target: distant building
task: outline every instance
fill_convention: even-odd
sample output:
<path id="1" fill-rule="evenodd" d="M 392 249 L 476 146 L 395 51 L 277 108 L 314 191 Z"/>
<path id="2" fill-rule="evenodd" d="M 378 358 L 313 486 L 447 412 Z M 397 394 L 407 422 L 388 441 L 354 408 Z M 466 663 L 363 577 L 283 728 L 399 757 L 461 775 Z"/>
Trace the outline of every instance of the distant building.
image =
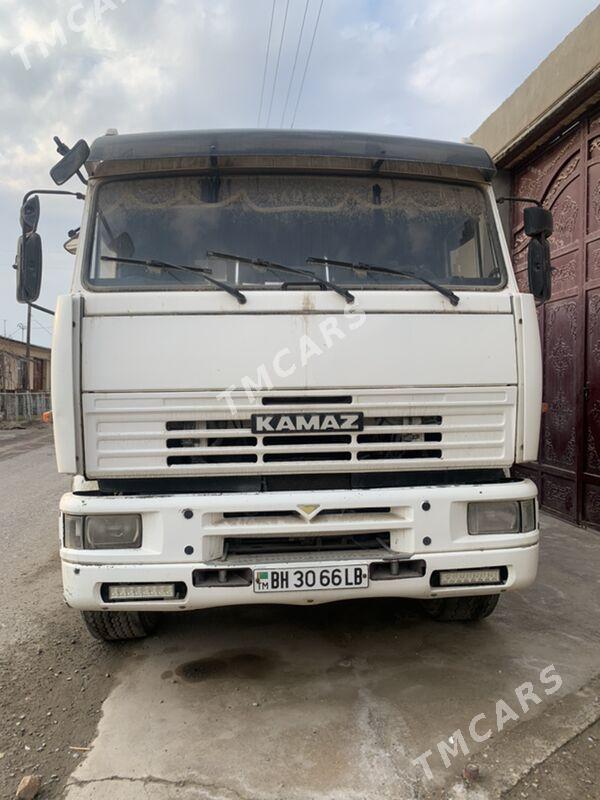
<path id="1" fill-rule="evenodd" d="M 0 392 L 17 392 L 25 390 L 27 386 L 27 372 L 28 364 L 26 356 L 26 343 L 9 338 L 0 336 Z M 29 372 L 29 389 L 34 392 L 48 392 L 50 388 L 50 368 L 51 352 L 49 348 L 32 345 L 30 347 Z"/>
<path id="2" fill-rule="evenodd" d="M 539 461 L 520 471 L 537 481 L 542 507 L 572 521 L 600 528 L 600 7 L 587 16 L 492 115 L 472 135 L 473 142 L 486 148 L 499 168 L 496 193 L 538 199 L 554 213 L 554 233 L 550 240 L 554 270 L 552 298 L 538 309 L 544 356 L 544 400 L 549 406 L 543 417 Z M 519 285 L 527 292 L 527 242 L 522 223 L 523 203 L 500 205 Z"/>

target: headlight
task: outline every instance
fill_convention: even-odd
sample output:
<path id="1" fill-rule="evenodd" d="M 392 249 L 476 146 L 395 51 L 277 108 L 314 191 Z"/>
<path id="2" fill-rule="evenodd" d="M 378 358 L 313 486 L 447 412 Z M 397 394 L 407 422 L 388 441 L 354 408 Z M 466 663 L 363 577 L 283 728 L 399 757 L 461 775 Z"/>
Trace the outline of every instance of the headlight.
<path id="1" fill-rule="evenodd" d="M 142 539 L 142 523 L 140 515 L 126 514 L 112 514 L 108 515 L 79 516 L 64 515 L 64 546 L 79 549 L 131 549 L 141 547 Z"/>
<path id="2" fill-rule="evenodd" d="M 469 503 L 467 512 L 468 524 L 468 533 L 473 534 L 522 533 L 535 530 L 536 521 L 535 514 L 535 499 L 520 501 L 493 501 Z"/>

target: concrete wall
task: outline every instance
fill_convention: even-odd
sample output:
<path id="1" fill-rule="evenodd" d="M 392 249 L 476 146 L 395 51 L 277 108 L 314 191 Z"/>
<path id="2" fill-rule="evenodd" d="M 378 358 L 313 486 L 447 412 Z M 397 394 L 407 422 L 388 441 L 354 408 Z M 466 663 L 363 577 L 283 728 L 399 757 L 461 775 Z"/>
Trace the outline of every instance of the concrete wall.
<path id="1" fill-rule="evenodd" d="M 600 82 L 600 6 L 593 10 L 529 76 L 501 106 L 493 112 L 471 136 L 474 143 L 483 147 L 488 151 L 496 163 L 505 166 L 511 150 L 515 149 L 521 140 L 541 126 L 552 113 L 559 112 L 564 126 L 566 113 L 560 114 L 561 106 L 565 106 L 574 93 L 580 93 L 589 84 L 591 94 L 597 89 Z"/>

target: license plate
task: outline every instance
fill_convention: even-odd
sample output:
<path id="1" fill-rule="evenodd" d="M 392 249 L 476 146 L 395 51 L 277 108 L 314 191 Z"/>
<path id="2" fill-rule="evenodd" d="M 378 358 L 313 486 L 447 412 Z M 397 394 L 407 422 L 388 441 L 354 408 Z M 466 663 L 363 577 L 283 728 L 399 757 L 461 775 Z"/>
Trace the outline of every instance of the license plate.
<path id="1" fill-rule="evenodd" d="M 350 588 L 355 589 L 368 587 L 369 581 L 369 574 L 368 565 L 361 565 L 343 566 L 281 568 L 258 569 L 254 571 L 254 591 L 258 593 L 342 589 Z"/>

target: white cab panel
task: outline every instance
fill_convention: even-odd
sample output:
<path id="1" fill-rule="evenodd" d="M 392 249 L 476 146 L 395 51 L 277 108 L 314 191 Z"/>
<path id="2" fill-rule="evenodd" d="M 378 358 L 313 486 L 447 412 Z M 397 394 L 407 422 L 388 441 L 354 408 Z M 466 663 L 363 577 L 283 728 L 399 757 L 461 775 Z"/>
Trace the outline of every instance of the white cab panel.
<path id="1" fill-rule="evenodd" d="M 517 384 L 514 319 L 511 314 L 451 313 L 370 313 L 363 316 L 346 314 L 207 314 L 185 314 L 84 317 L 82 335 L 82 388 L 84 392 L 219 391 L 231 386 L 241 387 L 245 377 L 256 381 L 259 369 L 269 374 L 274 388 L 293 389 L 435 386 L 491 386 Z M 263 388 L 269 388 L 263 377 Z"/>
<path id="2" fill-rule="evenodd" d="M 77 358 L 78 350 L 74 343 L 79 336 L 79 297 L 64 295 L 58 298 L 54 319 L 51 368 L 51 392 L 53 415 L 53 428 L 58 472 L 74 474 L 82 467 L 78 464 L 77 431 L 77 420 L 80 413 L 80 397 L 76 396 L 79 383 L 79 366 Z"/>
<path id="3" fill-rule="evenodd" d="M 518 438 L 516 456 L 516 462 L 528 462 L 537 460 L 541 419 L 542 393 L 543 389 L 541 347 L 538 321 L 534 297 L 528 293 L 515 296 L 515 317 L 517 334 L 520 339 L 518 353 L 521 357 L 519 365 L 522 376 L 519 382 L 520 391 L 519 406 Z"/>

